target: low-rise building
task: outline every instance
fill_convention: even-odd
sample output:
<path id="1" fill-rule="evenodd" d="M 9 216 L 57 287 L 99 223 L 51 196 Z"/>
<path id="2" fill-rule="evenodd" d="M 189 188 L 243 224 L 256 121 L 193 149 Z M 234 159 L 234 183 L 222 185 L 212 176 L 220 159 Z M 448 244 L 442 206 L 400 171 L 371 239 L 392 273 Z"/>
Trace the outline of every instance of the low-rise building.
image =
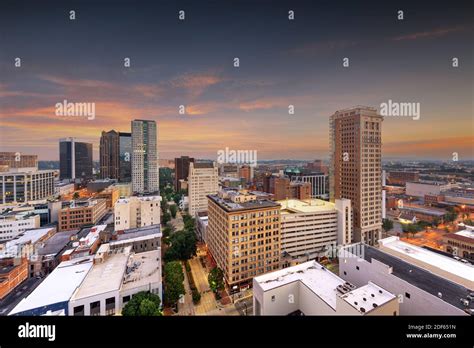
<path id="1" fill-rule="evenodd" d="M 8 241 L 14 238 L 20 234 L 30 229 L 40 228 L 40 215 L 34 213 L 30 211 L 18 212 L 8 210 L 1 214 L 0 215 L 0 242 Z"/>
<path id="2" fill-rule="evenodd" d="M 102 244 L 94 258 L 94 265 L 83 281 L 73 294 L 69 302 L 68 311 L 69 315 L 79 316 L 112 315 L 119 314 L 124 306 L 131 298 L 135 294 L 142 291 L 149 291 L 158 295 L 162 298 L 161 265 L 160 249 L 134 254 L 129 246 L 120 250 L 110 250 L 110 244 Z"/>
<path id="3" fill-rule="evenodd" d="M 418 182 L 419 180 L 419 172 L 401 171 L 391 171 L 389 172 L 388 173 L 388 183 L 391 185 L 396 185 L 405 186 L 407 182 Z"/>
<path id="4" fill-rule="evenodd" d="M 15 258 L 4 258 L 0 259 L 0 300 L 6 296 L 25 280 L 28 278 L 28 262 L 26 258 Z"/>
<path id="5" fill-rule="evenodd" d="M 363 244 L 355 244 L 347 246 L 339 252 L 339 273 L 342 278 L 358 287 L 371 281 L 386 289 L 398 297 L 400 304 L 400 315 L 464 315 L 474 308 L 474 303 L 469 301 L 467 297 L 474 287 L 474 267 L 438 253 L 402 241 L 397 237 L 389 237 L 379 241 L 380 249 Z"/>
<path id="6" fill-rule="evenodd" d="M 449 233 L 443 236 L 444 246 L 444 250 L 449 253 L 453 254 L 453 255 L 467 260 L 474 261 L 474 227 L 466 226 L 466 229 L 458 232 L 453 233 Z"/>
<path id="7" fill-rule="evenodd" d="M 115 204 L 114 210 L 115 228 L 116 231 L 126 230 L 129 229 L 160 224 L 160 208 L 161 196 L 131 196 L 131 197 L 119 199 Z"/>
<path id="8" fill-rule="evenodd" d="M 434 196 L 439 195 L 443 192 L 457 186 L 456 184 L 447 183 L 441 182 L 429 182 L 427 181 L 423 182 L 406 182 L 406 194 L 409 196 L 419 197 L 422 198 L 426 195 L 430 195 Z"/>
<path id="9" fill-rule="evenodd" d="M 72 201 L 69 206 L 64 207 L 58 213 L 59 231 L 65 231 L 79 229 L 85 225 L 94 225 L 101 219 L 102 219 L 107 212 L 106 201 L 105 199 L 88 199 L 82 200 Z"/>
<path id="10" fill-rule="evenodd" d="M 92 257 L 87 257 L 63 262 L 56 267 L 33 291 L 30 295 L 20 301 L 8 315 L 22 315 L 33 316 L 44 315 L 50 312 L 63 311 L 67 316 L 69 309 L 69 301 L 75 290 L 78 288 L 93 266 Z"/>
<path id="11" fill-rule="evenodd" d="M 443 218 L 445 214 L 445 211 L 437 209 L 430 208 L 424 207 L 403 207 L 399 208 L 400 214 L 399 218 L 407 220 L 407 216 L 411 216 L 410 220 L 413 220 L 413 217 L 416 217 L 416 220 L 420 221 L 433 222 L 438 219 L 438 222 L 442 222 Z"/>
<path id="12" fill-rule="evenodd" d="M 357 288 L 339 277 L 314 260 L 294 266 L 253 278 L 253 303 L 254 315 L 394 315 L 399 315 L 399 305 L 397 297 L 385 289 L 369 281 L 368 283 Z"/>
<path id="13" fill-rule="evenodd" d="M 109 241 L 110 249 L 112 250 L 121 249 L 130 246 L 133 252 L 138 253 L 161 249 L 161 242 L 162 234 L 160 225 L 152 225 L 121 231 L 116 231 L 116 232 Z"/>
<path id="14" fill-rule="evenodd" d="M 119 193 L 119 189 L 113 186 L 109 186 L 95 195 L 95 198 L 100 199 L 105 199 L 106 201 L 106 207 L 109 208 L 114 208 L 116 202 L 119 198 L 120 197 Z"/>

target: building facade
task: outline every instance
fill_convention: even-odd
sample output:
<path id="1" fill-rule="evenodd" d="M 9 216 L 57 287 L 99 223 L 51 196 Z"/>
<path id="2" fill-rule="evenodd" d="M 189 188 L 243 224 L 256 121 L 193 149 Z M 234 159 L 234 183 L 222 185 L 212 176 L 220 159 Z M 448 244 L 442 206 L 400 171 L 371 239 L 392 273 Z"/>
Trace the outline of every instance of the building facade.
<path id="1" fill-rule="evenodd" d="M 38 155 L 26 155 L 19 152 L 0 152 L 0 171 L 8 171 L 12 169 L 27 168 L 38 169 Z"/>
<path id="2" fill-rule="evenodd" d="M 180 180 L 188 181 L 189 171 L 189 164 L 195 162 L 194 158 L 193 158 L 186 156 L 182 156 L 179 158 L 175 158 L 175 174 L 174 181 L 175 191 L 178 192 L 182 189 Z"/>
<path id="3" fill-rule="evenodd" d="M 208 220 L 205 238 L 210 252 L 218 267 L 223 270 L 225 280 L 232 292 L 252 285 L 252 278 L 257 276 L 280 268 L 281 243 L 280 238 L 280 205 L 273 201 L 262 199 L 257 199 L 257 196 L 247 191 L 243 190 L 239 192 L 220 192 L 216 195 L 209 195 Z"/>
<path id="4" fill-rule="evenodd" d="M 315 259 L 319 257 L 328 256 L 338 244 L 344 244 L 350 241 L 350 218 L 351 214 L 350 209 L 350 201 L 346 212 L 339 200 L 336 201 L 336 204 L 317 199 L 300 200 L 294 199 L 285 200 L 277 201 L 281 206 L 281 241 L 282 263 L 283 267 L 285 267 Z M 338 243 L 340 238 L 343 243 Z"/>
<path id="5" fill-rule="evenodd" d="M 147 226 L 156 225 L 160 225 L 160 208 L 161 196 L 146 196 L 142 197 L 132 196 L 130 197 L 119 199 L 115 204 L 114 208 L 115 230 L 120 231 Z"/>
<path id="6" fill-rule="evenodd" d="M 132 136 L 132 189 L 134 193 L 152 193 L 159 192 L 159 172 L 158 161 L 157 138 L 157 127 L 155 121 L 147 120 L 135 120 L 131 122 Z"/>
<path id="7" fill-rule="evenodd" d="M 110 179 L 119 179 L 119 164 L 120 160 L 119 155 L 119 133 L 113 130 L 107 132 L 103 131 L 100 140 L 100 177 L 103 179 L 109 178 Z"/>
<path id="8" fill-rule="evenodd" d="M 73 180 L 76 179 L 91 179 L 93 176 L 93 148 L 91 143 L 78 142 L 73 138 L 60 139 L 59 146 L 60 170 L 60 180 L 69 179 Z"/>
<path id="9" fill-rule="evenodd" d="M 189 208 L 189 215 L 194 216 L 197 212 L 206 211 L 208 204 L 207 195 L 216 194 L 218 190 L 218 169 L 214 163 L 195 163 L 191 162 L 189 169 L 188 186 Z"/>
<path id="10" fill-rule="evenodd" d="M 8 241 L 16 237 L 27 230 L 39 228 L 40 226 L 40 215 L 28 211 L 24 212 L 6 211 L 0 215 L 0 242 Z"/>
<path id="11" fill-rule="evenodd" d="M 75 201 L 70 206 L 62 208 L 59 212 L 58 217 L 59 227 L 59 231 L 65 231 L 79 229 L 85 225 L 95 225 L 107 212 L 106 199 L 90 199 L 83 201 Z"/>
<path id="12" fill-rule="evenodd" d="M 356 107 L 349 109 L 338 111 L 330 117 L 330 200 L 345 198 L 350 199 L 353 213 L 353 237 L 355 241 L 361 241 L 372 245 L 376 244 L 381 235 L 382 227 L 382 195 L 381 144 L 381 133 L 383 117 L 378 114 L 376 108 L 364 107 Z"/>
<path id="13" fill-rule="evenodd" d="M 0 173 L 0 196 L 3 204 L 10 203 L 20 203 L 49 198 L 55 194 L 54 177 L 54 170 L 34 170 L 36 171 L 16 172 L 4 172 Z"/>
<path id="14" fill-rule="evenodd" d="M 131 133 L 119 132 L 119 183 L 131 183 L 132 179 L 132 171 L 131 167 L 132 159 L 132 142 Z"/>

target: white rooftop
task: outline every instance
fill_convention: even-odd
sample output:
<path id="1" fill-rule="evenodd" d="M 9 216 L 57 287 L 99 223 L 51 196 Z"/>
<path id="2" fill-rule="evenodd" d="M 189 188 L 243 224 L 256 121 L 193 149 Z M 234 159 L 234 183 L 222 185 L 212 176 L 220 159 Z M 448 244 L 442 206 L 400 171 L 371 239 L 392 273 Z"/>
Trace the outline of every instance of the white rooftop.
<path id="1" fill-rule="evenodd" d="M 49 305 L 56 303 L 69 301 L 70 297 L 76 289 L 82 282 L 92 267 L 92 257 L 86 257 L 63 262 L 59 264 L 33 292 L 19 303 L 9 314 L 9 315 Z"/>
<path id="2" fill-rule="evenodd" d="M 470 238 L 474 239 L 474 231 L 471 226 L 466 226 L 468 229 L 457 232 L 455 234 L 469 238 Z"/>
<path id="3" fill-rule="evenodd" d="M 36 229 L 28 230 L 22 233 L 12 240 L 5 243 L 5 247 L 0 253 L 0 257 L 18 256 L 18 247 L 29 243 L 33 244 L 35 243 L 51 231 L 54 227 L 48 228 L 40 228 Z"/>
<path id="4" fill-rule="evenodd" d="M 255 281 L 258 282 L 263 291 L 267 291 L 296 281 L 300 281 L 304 284 L 331 307 L 336 310 L 337 286 L 345 283 L 345 281 L 315 261 L 309 261 L 289 268 L 265 274 L 254 278 Z"/>
<path id="5" fill-rule="evenodd" d="M 103 262 L 94 264 L 92 268 L 74 295 L 72 296 L 71 301 L 77 300 L 83 298 L 117 290 L 120 289 L 127 264 L 129 258 L 130 248 L 126 248 L 124 252 L 110 253 Z"/>
<path id="6" fill-rule="evenodd" d="M 394 299 L 396 296 L 375 284 L 370 281 L 368 284 L 356 289 L 349 292 L 341 296 L 342 300 L 343 299 L 353 307 L 357 309 L 361 313 L 366 313 Z"/>
<path id="7" fill-rule="evenodd" d="M 402 241 L 397 236 L 393 236 L 384 239 L 378 240 L 382 250 L 393 251 L 402 256 L 404 260 L 408 261 L 412 260 L 427 264 L 446 272 L 450 273 L 464 279 L 469 282 L 474 282 L 474 266 L 470 264 L 466 264 L 458 261 L 450 257 L 445 256 L 421 247 L 416 246 Z"/>
<path id="8" fill-rule="evenodd" d="M 325 201 L 320 199 L 307 199 L 303 200 L 293 199 L 288 199 L 284 200 L 280 200 L 276 202 L 281 205 L 281 210 L 290 213 L 311 213 L 320 212 L 335 211 L 335 204 L 330 202 Z"/>
<path id="9" fill-rule="evenodd" d="M 128 260 L 128 267 L 123 280 L 122 290 L 126 290 L 150 284 L 161 282 L 161 265 L 160 256 L 161 254 L 159 250 L 154 250 L 135 254 Z"/>

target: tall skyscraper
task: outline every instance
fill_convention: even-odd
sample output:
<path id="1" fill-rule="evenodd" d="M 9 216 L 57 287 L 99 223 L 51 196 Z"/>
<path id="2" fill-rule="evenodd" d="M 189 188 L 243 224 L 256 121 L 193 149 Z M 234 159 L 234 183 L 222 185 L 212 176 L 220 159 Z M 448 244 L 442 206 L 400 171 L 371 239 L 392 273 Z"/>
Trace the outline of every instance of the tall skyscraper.
<path id="1" fill-rule="evenodd" d="M 196 212 L 207 211 L 208 204 L 207 195 L 216 194 L 218 190 L 218 167 L 213 163 L 195 163 L 191 162 L 189 168 L 188 185 L 189 207 L 189 214 L 194 217 Z"/>
<path id="2" fill-rule="evenodd" d="M 60 179 L 91 179 L 93 175 L 92 167 L 93 169 L 92 143 L 78 142 L 73 138 L 66 138 L 64 139 L 60 139 L 59 145 L 60 169 Z"/>
<path id="3" fill-rule="evenodd" d="M 155 121 L 147 120 L 135 120 L 131 122 L 132 136 L 132 189 L 134 193 L 155 193 L 159 191 L 159 171 L 158 162 L 157 139 L 157 127 Z"/>
<path id="4" fill-rule="evenodd" d="M 119 182 L 131 182 L 131 168 L 132 146 L 132 142 L 131 133 L 119 132 Z"/>
<path id="5" fill-rule="evenodd" d="M 378 114 L 375 108 L 360 106 L 338 111 L 330 117 L 330 148 L 331 152 L 330 171 L 330 200 L 346 198 L 351 200 L 353 215 L 353 233 L 354 241 L 361 241 L 371 245 L 375 245 L 381 236 L 382 216 L 381 158 L 381 129 L 383 117 Z"/>
<path id="6" fill-rule="evenodd" d="M 107 178 L 114 179 L 119 179 L 119 133 L 113 130 L 107 132 L 103 131 L 100 140 L 100 177 L 103 179 Z"/>
<path id="7" fill-rule="evenodd" d="M 182 156 L 179 158 L 175 158 L 175 174 L 174 183 L 175 189 L 177 192 L 181 189 L 180 180 L 188 180 L 189 172 L 189 165 L 191 162 L 194 163 L 194 158 L 191 158 L 187 156 Z"/>

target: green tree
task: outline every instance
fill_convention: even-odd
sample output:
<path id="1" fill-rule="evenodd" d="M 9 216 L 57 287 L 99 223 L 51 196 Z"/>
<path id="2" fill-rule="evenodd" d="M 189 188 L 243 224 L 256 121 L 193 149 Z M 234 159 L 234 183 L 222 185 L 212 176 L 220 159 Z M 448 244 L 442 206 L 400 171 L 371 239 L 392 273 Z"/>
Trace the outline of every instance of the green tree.
<path id="1" fill-rule="evenodd" d="M 223 272 L 220 268 L 216 267 L 211 270 L 211 271 L 208 276 L 208 282 L 210 287 L 213 292 L 216 292 L 224 288 Z"/>
<path id="2" fill-rule="evenodd" d="M 172 204 L 174 205 L 170 205 L 169 208 L 171 215 L 173 219 L 176 218 L 177 212 L 177 208 L 176 204 Z"/>
<path id="3" fill-rule="evenodd" d="M 170 246 L 164 255 L 164 259 L 166 262 L 176 260 L 187 260 L 193 257 L 196 253 L 197 248 L 196 245 L 196 236 L 194 231 L 183 230 L 173 233 L 169 238 L 169 242 Z"/>
<path id="4" fill-rule="evenodd" d="M 393 229 L 393 221 L 392 221 L 389 219 L 383 219 L 383 223 L 382 226 L 385 232 L 387 232 Z"/>
<path id="5" fill-rule="evenodd" d="M 160 297 L 158 295 L 148 292 L 139 292 L 133 296 L 129 302 L 125 305 L 122 311 L 122 316 L 161 316 L 162 314 L 160 309 L 161 303 Z"/>
<path id="6" fill-rule="evenodd" d="M 161 205 L 161 209 L 164 215 L 167 212 L 168 208 L 168 202 L 166 198 L 164 197 L 162 197 Z"/>
<path id="7" fill-rule="evenodd" d="M 163 214 L 162 219 L 162 224 L 165 225 L 171 220 L 171 215 L 167 212 Z"/>
<path id="8" fill-rule="evenodd" d="M 181 297 L 181 296 L 185 294 L 184 283 L 184 275 L 180 261 L 173 261 L 165 263 L 164 272 L 165 294 L 165 302 L 169 305 L 175 305 Z"/>

